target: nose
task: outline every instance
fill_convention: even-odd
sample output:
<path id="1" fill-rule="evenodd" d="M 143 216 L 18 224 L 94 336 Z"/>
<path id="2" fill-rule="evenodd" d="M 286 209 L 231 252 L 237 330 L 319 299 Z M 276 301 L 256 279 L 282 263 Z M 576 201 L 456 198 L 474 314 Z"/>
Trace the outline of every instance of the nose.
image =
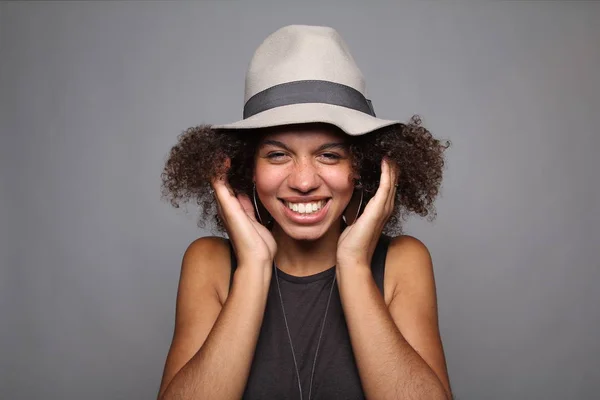
<path id="1" fill-rule="evenodd" d="M 312 191 L 319 187 L 321 180 L 317 168 L 312 164 L 311 160 L 303 158 L 295 162 L 289 175 L 287 180 L 290 187 L 302 193 L 307 193 Z"/>

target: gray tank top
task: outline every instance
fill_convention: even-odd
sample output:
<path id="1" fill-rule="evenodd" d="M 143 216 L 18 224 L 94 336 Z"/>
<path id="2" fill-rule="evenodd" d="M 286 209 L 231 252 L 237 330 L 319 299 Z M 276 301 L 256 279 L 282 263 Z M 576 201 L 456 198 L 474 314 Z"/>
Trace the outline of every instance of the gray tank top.
<path id="1" fill-rule="evenodd" d="M 297 378 L 274 274 L 272 275 L 264 316 L 249 376 L 243 396 L 243 400 L 271 399 L 300 399 Z M 335 266 L 312 276 L 297 277 L 278 270 L 281 291 L 297 362 L 303 391 L 303 399 L 308 399 L 311 371 L 324 314 L 335 271 Z M 344 316 L 338 289 L 336 284 L 333 291 L 317 358 L 313 380 L 311 399 L 318 400 L 332 400 L 337 399 L 352 400 L 365 398 L 358 373 Z M 374 279 L 382 294 L 385 268 L 385 260 L 390 238 L 382 235 L 378 243 L 372 259 L 371 267 Z M 232 279 L 237 263 L 233 250 L 231 250 Z"/>

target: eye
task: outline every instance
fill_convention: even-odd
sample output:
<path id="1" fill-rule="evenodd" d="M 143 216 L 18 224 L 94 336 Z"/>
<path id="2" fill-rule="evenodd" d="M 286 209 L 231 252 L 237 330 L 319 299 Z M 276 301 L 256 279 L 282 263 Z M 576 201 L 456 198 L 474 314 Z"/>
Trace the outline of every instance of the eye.
<path id="1" fill-rule="evenodd" d="M 326 152 L 328 153 L 323 153 L 318 156 L 326 162 L 331 163 L 332 163 L 336 162 L 341 159 L 342 159 L 342 156 L 336 153 Z"/>
<path id="2" fill-rule="evenodd" d="M 286 153 L 279 151 L 272 151 L 274 152 L 269 152 L 266 156 L 266 158 L 272 161 L 280 161 L 284 160 L 287 155 L 286 154 Z"/>

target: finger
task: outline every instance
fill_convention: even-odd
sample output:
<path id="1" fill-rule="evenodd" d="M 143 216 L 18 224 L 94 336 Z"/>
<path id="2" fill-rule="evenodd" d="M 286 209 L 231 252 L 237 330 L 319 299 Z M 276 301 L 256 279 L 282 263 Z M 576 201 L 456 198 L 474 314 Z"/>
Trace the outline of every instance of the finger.
<path id="1" fill-rule="evenodd" d="M 394 177 L 394 171 L 393 166 L 388 157 L 383 157 L 382 162 L 382 191 L 385 196 L 384 201 L 383 199 L 384 204 L 382 208 L 383 218 L 382 217 L 384 225 L 391 213 L 391 207 L 393 203 L 393 199 L 395 186 Z"/>
<path id="2" fill-rule="evenodd" d="M 386 206 L 390 190 L 390 183 L 389 166 L 382 159 L 380 180 L 378 188 L 375 194 L 367 203 L 362 214 L 359 219 L 368 230 L 374 230 L 379 228 L 385 218 L 386 212 L 387 214 Z"/>
<path id="3" fill-rule="evenodd" d="M 239 194 L 237 197 L 239 202 L 241 205 L 244 211 L 249 218 L 254 221 L 257 221 L 256 218 L 254 206 L 248 195 L 243 194 Z"/>
<path id="4" fill-rule="evenodd" d="M 214 189 L 211 189 L 212 194 L 215 200 L 216 207 L 217 211 L 217 213 L 220 219 L 223 220 L 222 206 L 221 205 L 218 198 L 215 193 Z"/>
<path id="5" fill-rule="evenodd" d="M 220 197 L 217 193 L 216 186 L 212 181 L 211 184 L 211 191 L 213 196 L 215 200 L 217 214 L 219 218 L 225 227 L 226 230 L 229 230 L 229 224 L 227 223 L 227 219 L 223 211 L 223 207 L 221 203 Z"/>
<path id="6" fill-rule="evenodd" d="M 381 170 L 379 184 L 374 196 L 370 200 L 367 204 L 367 206 L 365 209 L 365 213 L 367 207 L 371 208 L 376 210 L 370 212 L 378 211 L 382 214 L 385 210 L 386 205 L 390 190 L 391 183 L 390 182 L 390 176 L 389 165 L 382 158 L 381 165 Z"/>
<path id="7" fill-rule="evenodd" d="M 386 157 L 385 162 L 388 166 L 389 171 L 390 189 L 387 199 L 386 204 L 387 216 L 389 216 L 393 210 L 393 206 L 395 199 L 397 189 L 398 175 L 398 167 L 396 163 L 392 160 Z"/>
<path id="8" fill-rule="evenodd" d="M 392 180 L 395 185 L 398 181 L 400 173 L 400 168 L 397 162 L 389 158 L 387 160 L 391 168 L 392 176 Z"/>
<path id="9" fill-rule="evenodd" d="M 381 171 L 380 180 L 378 188 L 376 192 L 376 196 L 380 196 L 384 206 L 387 201 L 390 192 L 392 188 L 391 173 L 391 169 L 390 165 L 384 157 L 381 162 Z"/>
<path id="10" fill-rule="evenodd" d="M 230 194 L 233 195 L 234 191 L 230 187 L 227 174 L 231 166 L 231 161 L 229 157 L 225 157 L 222 168 L 217 169 L 217 174 L 211 181 L 211 185 L 216 193 L 218 189 L 223 187 L 227 188 Z"/>
<path id="11" fill-rule="evenodd" d="M 229 184 L 226 176 L 222 176 L 212 181 L 212 185 L 218 205 L 220 208 L 222 219 L 229 219 L 243 211 L 243 210 L 238 200 L 234 194 L 233 190 Z"/>
<path id="12" fill-rule="evenodd" d="M 396 199 L 398 188 L 398 179 L 396 176 L 390 197 L 390 201 L 389 205 L 390 209 L 390 215 L 392 213 Z"/>

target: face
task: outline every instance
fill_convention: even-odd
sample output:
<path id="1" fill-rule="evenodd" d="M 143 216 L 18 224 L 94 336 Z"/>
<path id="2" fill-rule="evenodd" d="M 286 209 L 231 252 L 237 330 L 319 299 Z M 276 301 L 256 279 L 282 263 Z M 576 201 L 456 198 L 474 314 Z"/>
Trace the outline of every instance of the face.
<path id="1" fill-rule="evenodd" d="M 277 224 L 287 235 L 298 240 L 315 240 L 321 237 L 332 227 L 339 227 L 340 218 L 351 198 L 354 190 L 353 175 L 349 150 L 344 135 L 327 126 L 301 126 L 285 127 L 264 137 L 258 147 L 255 163 L 254 178 L 258 197 Z"/>

